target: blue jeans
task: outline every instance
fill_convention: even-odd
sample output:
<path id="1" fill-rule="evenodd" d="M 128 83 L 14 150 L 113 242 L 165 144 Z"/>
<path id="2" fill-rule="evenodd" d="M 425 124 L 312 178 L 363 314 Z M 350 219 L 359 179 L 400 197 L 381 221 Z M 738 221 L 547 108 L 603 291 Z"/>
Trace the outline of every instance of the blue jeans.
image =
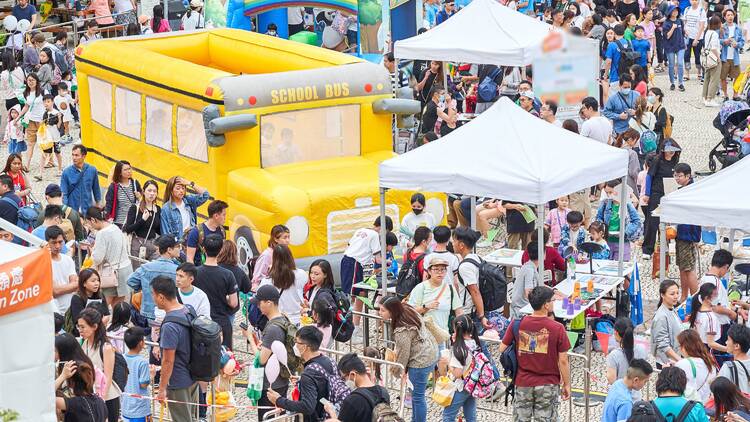
<path id="1" fill-rule="evenodd" d="M 465 391 L 457 391 L 454 395 L 453 399 L 450 405 L 444 409 L 443 416 L 443 422 L 455 422 L 460 409 L 463 408 L 464 421 L 469 422 L 476 422 L 476 399 Z"/>
<path id="2" fill-rule="evenodd" d="M 425 394 L 429 374 L 433 372 L 434 368 L 434 363 L 424 368 L 408 368 L 408 377 L 413 386 L 412 401 L 412 422 L 423 422 L 427 420 L 427 404 Z"/>
<path id="3" fill-rule="evenodd" d="M 667 58 L 669 79 L 671 84 L 675 84 L 675 72 L 674 67 L 677 66 L 677 85 L 683 85 L 684 63 L 684 58 L 685 50 L 683 49 L 676 52 L 672 52 L 666 53 Z"/>

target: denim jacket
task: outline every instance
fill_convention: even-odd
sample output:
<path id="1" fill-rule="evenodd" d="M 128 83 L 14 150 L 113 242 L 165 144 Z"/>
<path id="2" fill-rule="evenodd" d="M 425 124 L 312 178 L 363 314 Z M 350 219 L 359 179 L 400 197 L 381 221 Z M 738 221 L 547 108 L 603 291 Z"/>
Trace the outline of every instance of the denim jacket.
<path id="1" fill-rule="evenodd" d="M 141 309 L 140 313 L 147 318 L 152 320 L 156 318 L 154 310 L 155 306 L 150 286 L 151 281 L 158 276 L 163 275 L 175 280 L 178 264 L 173 260 L 162 257 L 142 265 L 128 277 L 127 283 L 135 292 L 142 291 Z"/>
<path id="2" fill-rule="evenodd" d="M 561 235 L 560 242 L 558 248 L 559 253 L 563 256 L 563 251 L 571 244 L 570 233 L 570 228 L 568 224 L 564 224 L 561 230 Z M 586 241 L 586 231 L 582 226 L 578 231 L 576 245 L 580 245 Z"/>
<path id="3" fill-rule="evenodd" d="M 735 30 L 733 36 L 738 46 L 734 48 L 734 54 L 733 61 L 735 65 L 740 65 L 740 54 L 744 47 L 744 43 L 745 41 L 742 34 L 742 31 L 739 24 L 735 23 Z M 731 37 L 728 36 L 728 26 L 724 23 L 720 32 L 721 53 L 720 58 L 722 62 L 726 62 L 728 49 L 731 48 L 729 45 L 724 45 L 724 41 Z"/>
<path id="4" fill-rule="evenodd" d="M 163 204 L 161 211 L 161 231 L 162 235 L 171 234 L 175 236 L 178 240 L 182 240 L 184 230 L 188 228 L 182 226 L 182 219 L 179 210 L 172 200 Z M 196 225 L 197 217 L 197 209 L 208 200 L 210 195 L 208 191 L 203 192 L 205 193 L 199 195 L 191 194 L 185 196 L 183 200 L 191 215 L 191 227 Z"/>
<path id="5" fill-rule="evenodd" d="M 620 225 L 625 227 L 625 241 L 630 242 L 638 240 L 642 234 L 643 226 L 639 215 L 632 203 L 627 202 L 627 212 L 625 216 L 624 225 L 622 221 Z M 596 220 L 603 222 L 604 224 L 608 226 L 612 213 L 612 206 L 613 200 L 607 199 L 598 207 Z"/>

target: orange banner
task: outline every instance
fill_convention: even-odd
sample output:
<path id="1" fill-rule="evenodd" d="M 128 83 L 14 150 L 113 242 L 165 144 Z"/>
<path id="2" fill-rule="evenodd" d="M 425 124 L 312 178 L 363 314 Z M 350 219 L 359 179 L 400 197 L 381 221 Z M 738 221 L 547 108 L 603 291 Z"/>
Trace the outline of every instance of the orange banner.
<path id="1" fill-rule="evenodd" d="M 52 300 L 52 286 L 51 257 L 48 249 L 44 248 L 20 258 L 0 265 L 0 316 L 15 312 L 45 303 Z"/>

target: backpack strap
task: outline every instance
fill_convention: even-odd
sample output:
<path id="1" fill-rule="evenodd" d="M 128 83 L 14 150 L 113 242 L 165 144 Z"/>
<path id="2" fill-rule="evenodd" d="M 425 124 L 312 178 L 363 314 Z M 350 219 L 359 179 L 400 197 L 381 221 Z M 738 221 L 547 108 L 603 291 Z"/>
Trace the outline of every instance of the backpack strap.
<path id="1" fill-rule="evenodd" d="M 368 403 L 371 409 L 372 411 L 378 403 L 376 401 L 371 395 L 368 390 L 360 389 L 356 389 L 350 394 L 356 394 L 364 398 Z"/>
<path id="2" fill-rule="evenodd" d="M 673 421 L 674 422 L 684 422 L 697 403 L 697 402 L 690 400 L 683 406 L 680 412 Z"/>
<path id="3" fill-rule="evenodd" d="M 735 362 L 741 366 L 746 376 L 746 378 L 750 383 L 750 374 L 747 369 L 745 365 L 740 361 L 733 361 Z M 738 384 L 739 382 L 738 374 L 735 365 L 735 384 Z"/>
<path id="4" fill-rule="evenodd" d="M 14 207 L 17 211 L 20 210 L 20 206 L 13 200 L 7 196 L 4 196 L 0 198 L 0 200 L 7 202 L 8 203 L 9 203 L 14 206 Z"/>
<path id="5" fill-rule="evenodd" d="M 656 417 L 659 422 L 666 422 L 666 419 L 659 409 L 654 400 L 649 401 Z"/>

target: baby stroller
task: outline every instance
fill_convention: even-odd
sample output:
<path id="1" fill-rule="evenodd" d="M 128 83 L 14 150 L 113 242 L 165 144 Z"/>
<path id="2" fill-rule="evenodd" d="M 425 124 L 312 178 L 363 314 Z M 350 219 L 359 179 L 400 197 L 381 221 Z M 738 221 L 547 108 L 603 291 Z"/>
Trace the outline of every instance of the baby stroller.
<path id="1" fill-rule="evenodd" d="M 750 117 L 750 106 L 744 101 L 725 101 L 713 122 L 714 127 L 718 129 L 722 134 L 722 140 L 709 152 L 709 171 L 716 172 L 717 162 L 721 164 L 722 169 L 740 160 L 743 156 L 741 143 L 743 138 L 747 133 L 748 121 L 748 117 Z"/>

